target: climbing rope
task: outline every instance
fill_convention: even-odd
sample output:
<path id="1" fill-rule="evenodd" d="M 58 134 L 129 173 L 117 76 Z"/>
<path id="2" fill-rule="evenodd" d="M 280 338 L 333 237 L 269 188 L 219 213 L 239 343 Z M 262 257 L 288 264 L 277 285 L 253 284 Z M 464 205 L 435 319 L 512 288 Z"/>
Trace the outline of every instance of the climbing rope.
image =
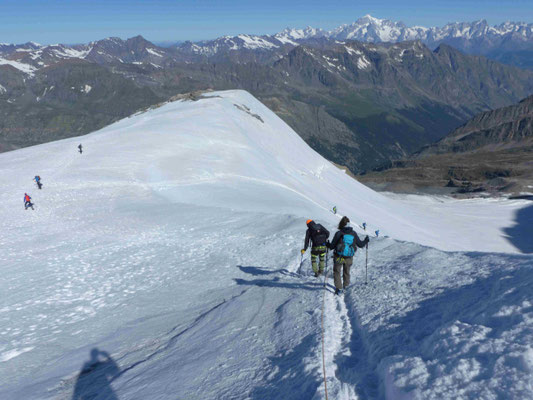
<path id="1" fill-rule="evenodd" d="M 323 299 L 321 319 L 321 330 L 322 352 L 323 375 L 324 380 L 325 394 L 326 400 L 328 400 L 327 381 L 326 377 L 325 358 L 325 351 L 324 318 L 325 304 L 326 286 L 328 270 L 327 265 L 328 258 L 328 254 L 326 252 L 326 270 L 324 276 L 324 282 Z"/>

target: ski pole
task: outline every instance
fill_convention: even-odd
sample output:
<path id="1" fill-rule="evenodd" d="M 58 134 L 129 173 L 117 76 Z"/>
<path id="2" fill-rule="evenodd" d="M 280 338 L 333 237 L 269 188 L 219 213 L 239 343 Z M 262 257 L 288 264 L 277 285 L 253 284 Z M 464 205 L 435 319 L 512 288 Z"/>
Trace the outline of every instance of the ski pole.
<path id="1" fill-rule="evenodd" d="M 324 282 L 324 288 L 326 288 L 327 279 L 328 267 L 328 261 L 329 249 L 327 249 L 326 252 L 326 263 L 325 267 Z"/>
<path id="2" fill-rule="evenodd" d="M 365 286 L 368 282 L 367 279 L 367 275 L 368 259 L 368 243 L 367 241 L 366 248 L 366 255 L 365 272 Z"/>

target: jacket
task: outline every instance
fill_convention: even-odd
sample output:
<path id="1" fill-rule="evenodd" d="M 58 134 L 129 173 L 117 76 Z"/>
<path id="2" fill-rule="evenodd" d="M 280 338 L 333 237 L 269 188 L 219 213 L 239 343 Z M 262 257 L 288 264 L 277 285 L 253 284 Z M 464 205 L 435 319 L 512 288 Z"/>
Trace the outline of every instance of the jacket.
<path id="1" fill-rule="evenodd" d="M 326 242 L 330 235 L 329 231 L 320 224 L 317 224 L 313 221 L 309 223 L 305 238 L 304 246 L 304 250 L 307 250 L 311 242 L 312 246 L 310 247 L 325 246 Z"/>
<path id="2" fill-rule="evenodd" d="M 354 249 L 357 250 L 357 247 L 361 248 L 365 247 L 368 242 L 368 237 L 364 239 L 366 240 L 361 241 L 355 231 L 353 231 L 353 227 L 347 226 L 342 229 L 336 232 L 334 237 L 330 244 L 329 248 L 335 251 L 335 255 L 338 256 L 337 251 L 336 253 L 336 248 L 341 238 L 344 234 L 349 234 L 354 236 L 354 243 L 358 246 Z"/>

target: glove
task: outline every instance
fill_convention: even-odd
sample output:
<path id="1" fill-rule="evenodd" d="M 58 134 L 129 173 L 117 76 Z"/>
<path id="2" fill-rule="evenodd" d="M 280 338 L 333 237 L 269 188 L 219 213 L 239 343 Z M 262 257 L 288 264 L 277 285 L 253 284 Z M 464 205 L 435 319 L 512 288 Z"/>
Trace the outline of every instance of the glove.
<path id="1" fill-rule="evenodd" d="M 302 256 L 304 254 L 306 250 L 304 249 L 302 249 L 301 252 Z"/>
<path id="2" fill-rule="evenodd" d="M 329 249 L 331 245 L 331 244 L 329 240 L 326 241 L 326 245 Z"/>

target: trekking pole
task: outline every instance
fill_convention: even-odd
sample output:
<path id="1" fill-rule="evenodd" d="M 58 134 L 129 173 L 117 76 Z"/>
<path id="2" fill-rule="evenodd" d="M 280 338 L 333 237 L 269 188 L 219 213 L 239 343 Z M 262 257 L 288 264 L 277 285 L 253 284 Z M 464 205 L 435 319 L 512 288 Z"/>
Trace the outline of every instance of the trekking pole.
<path id="1" fill-rule="evenodd" d="M 368 243 L 367 241 L 366 248 L 366 255 L 365 272 L 365 285 L 368 284 L 367 277 L 368 258 Z"/>
<path id="2" fill-rule="evenodd" d="M 326 254 L 326 263 L 325 267 L 324 282 L 324 288 L 326 288 L 327 279 L 328 269 L 328 261 L 329 249 L 327 249 Z"/>

